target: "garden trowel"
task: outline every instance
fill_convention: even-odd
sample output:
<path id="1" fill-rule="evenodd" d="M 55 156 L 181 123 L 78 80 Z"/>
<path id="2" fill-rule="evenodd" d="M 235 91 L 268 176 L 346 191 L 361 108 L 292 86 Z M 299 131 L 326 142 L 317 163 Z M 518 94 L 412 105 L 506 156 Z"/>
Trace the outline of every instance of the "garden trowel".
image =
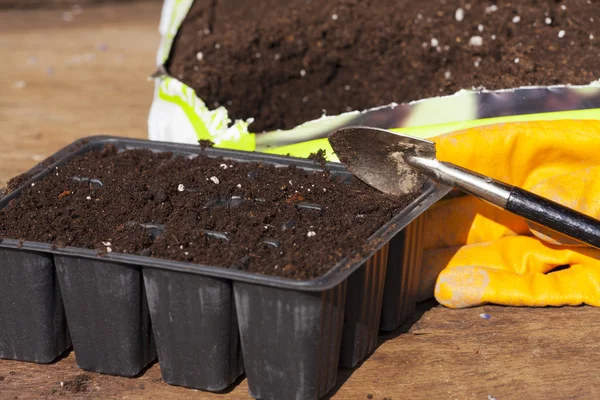
<path id="1" fill-rule="evenodd" d="M 437 160 L 435 142 L 399 134 L 383 129 L 364 127 L 347 127 L 332 132 L 328 139 L 336 155 L 349 171 L 367 184 L 382 192 L 397 196 L 408 195 L 419 192 L 428 178 L 458 189 L 533 222 L 592 246 L 600 249 L 600 221 L 525 190 L 507 184 L 447 162 Z"/>

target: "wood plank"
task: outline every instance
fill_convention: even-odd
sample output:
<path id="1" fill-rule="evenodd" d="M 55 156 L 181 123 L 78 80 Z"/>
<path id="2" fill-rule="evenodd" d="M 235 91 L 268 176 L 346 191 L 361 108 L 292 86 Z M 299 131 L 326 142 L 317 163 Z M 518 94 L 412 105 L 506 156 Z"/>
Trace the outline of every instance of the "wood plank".
<path id="1" fill-rule="evenodd" d="M 0 185 L 66 144 L 80 137 L 100 133 L 137 137 L 146 137 L 146 120 L 154 86 L 145 79 L 154 70 L 160 3 L 138 3 L 86 9 L 71 22 L 63 21 L 61 11 L 0 11 L 0 85 L 2 92 L 0 99 Z M 338 385 L 328 396 L 335 399 L 403 399 L 495 399 L 600 398 L 600 378 L 594 372 L 600 364 L 600 309 L 587 307 L 548 309 L 531 309 L 488 306 L 464 310 L 450 310 L 427 303 L 421 306 L 411 322 L 397 332 L 383 336 L 376 352 L 354 371 L 339 370 Z M 77 368 L 73 352 L 49 366 L 0 360 L 0 399 L 76 399 L 99 398 L 132 399 L 248 399 L 247 384 L 244 379 L 224 394 L 211 394 L 167 385 L 161 380 L 159 364 L 154 364 L 139 377 L 131 379 L 84 372 Z M 481 319 L 480 313 L 489 313 L 491 319 Z"/>
<path id="2" fill-rule="evenodd" d="M 394 334 L 382 336 L 380 345 L 374 354 L 354 371 L 339 370 L 338 385 L 328 396 L 335 399 L 366 399 L 369 394 L 375 399 L 486 399 L 490 396 L 499 399 L 600 398 L 600 378 L 593 372 L 600 362 L 600 309 L 588 307 L 549 309 L 535 309 L 488 306 L 464 310 L 450 310 L 438 306 L 424 312 L 413 326 L 406 326 Z M 139 377 L 133 379 L 101 375 L 78 370 L 72 351 L 68 356 L 51 365 L 39 365 L 10 361 L 0 361 L 0 392 L 2 398 L 49 398 L 56 395 L 66 399 L 86 398 L 171 399 L 197 398 L 208 399 L 248 399 L 247 384 L 244 379 L 224 394 L 213 394 L 166 385 L 161 379 L 159 364 L 154 364 Z M 480 313 L 487 313 L 492 317 L 487 320 L 480 317 Z M 74 385 L 82 376 L 86 378 L 80 386 Z"/>
<path id="3" fill-rule="evenodd" d="M 161 4 L 153 2 L 85 9 L 70 22 L 63 21 L 62 12 L 57 10 L 27 11 L 0 11 L 0 91 L 0 137 L 2 141 L 0 156 L 0 187 L 4 186 L 8 178 L 23 172 L 53 152 L 80 137 L 98 134 L 110 134 L 134 137 L 147 137 L 147 118 L 154 88 L 153 82 L 146 80 L 155 70 L 155 53 L 159 42 L 158 26 Z"/>

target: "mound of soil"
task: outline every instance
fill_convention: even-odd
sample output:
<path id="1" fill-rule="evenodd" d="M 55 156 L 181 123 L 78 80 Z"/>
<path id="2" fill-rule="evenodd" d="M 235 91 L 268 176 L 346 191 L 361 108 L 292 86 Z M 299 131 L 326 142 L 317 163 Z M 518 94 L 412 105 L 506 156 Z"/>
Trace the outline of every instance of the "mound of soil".
<path id="1" fill-rule="evenodd" d="M 195 0 L 177 35 L 167 67 L 170 73 L 194 89 L 210 108 L 220 105 L 227 107 L 233 119 L 256 118 L 250 129 L 255 132 L 289 128 L 321 116 L 324 112 L 329 115 L 454 93 L 461 89 L 476 87 L 499 89 L 530 85 L 586 84 L 600 78 L 600 66 L 597 62 L 600 36 L 600 6 L 597 0 L 528 0 L 505 2 L 488 1 L 410 0 Z"/>
<path id="2" fill-rule="evenodd" d="M 27 188 L 5 208 L 0 211 L 0 237 L 95 249 L 100 253 L 120 252 L 243 270 L 259 273 L 301 279 L 315 278 L 326 272 L 344 257 L 363 249 L 368 238 L 408 204 L 415 196 L 400 198 L 384 195 L 350 175 L 343 177 L 324 172 L 311 172 L 295 167 L 280 167 L 259 163 L 245 163 L 207 157 L 204 153 L 192 159 L 165 153 L 154 153 L 148 150 L 131 150 L 118 153 L 114 146 L 109 145 L 101 151 L 94 151 L 78 157 Z"/>

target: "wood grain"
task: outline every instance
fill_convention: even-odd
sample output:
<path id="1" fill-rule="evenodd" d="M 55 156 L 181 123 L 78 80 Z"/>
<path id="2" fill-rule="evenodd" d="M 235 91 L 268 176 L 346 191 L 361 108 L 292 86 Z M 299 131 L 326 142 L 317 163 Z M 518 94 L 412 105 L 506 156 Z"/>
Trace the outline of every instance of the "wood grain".
<path id="1" fill-rule="evenodd" d="M 159 41 L 158 26 L 161 3 L 137 3 L 135 4 L 85 9 L 70 22 L 64 22 L 61 10 L 29 11 L 0 11 L 0 135 L 2 150 L 0 154 L 0 188 L 11 177 L 23 172 L 53 152 L 78 138 L 101 133 L 135 137 L 147 137 L 147 118 L 153 91 L 153 83 L 146 79 L 155 71 L 155 54 Z"/>
<path id="2" fill-rule="evenodd" d="M 137 137 L 146 137 L 146 123 L 153 87 L 145 78 L 154 71 L 160 3 L 138 3 L 130 5 L 114 5 L 86 10 L 69 22 L 64 22 L 60 11 L 0 11 L 0 140 L 0 187 L 10 178 L 33 166 L 36 162 L 79 137 L 100 133 Z M 424 304 L 411 321 L 399 331 L 382 337 L 380 345 L 373 355 L 354 371 L 340 370 L 337 387 L 328 395 L 335 399 L 404 399 L 583 399 L 600 398 L 600 379 L 595 371 L 600 365 L 600 309 L 587 307 L 546 309 L 490 307 L 455 310 Z M 83 372 L 78 368 L 72 352 L 50 366 L 0 360 L 0 399 L 88 399 L 248 399 L 247 384 L 243 379 L 226 394 L 211 394 L 167 385 L 161 380 L 159 364 L 154 364 L 137 378 L 129 379 Z M 492 319 L 480 318 L 481 313 L 488 313 Z M 82 380 L 79 386 L 72 383 Z"/>
<path id="3" fill-rule="evenodd" d="M 380 345 L 373 355 L 354 371 L 339 370 L 338 386 L 327 396 L 334 399 L 367 399 L 370 394 L 375 399 L 549 399 L 592 399 L 600 397 L 599 377 L 594 372 L 600 363 L 600 310 L 588 307 L 549 309 L 535 309 L 488 306 L 464 310 L 451 310 L 436 305 L 419 316 L 415 324 L 404 327 L 396 333 L 382 337 Z M 242 380 L 227 393 L 213 394 L 166 385 L 161 379 L 159 365 L 155 363 L 139 377 L 131 379 L 89 373 L 78 370 L 72 351 L 66 357 L 51 365 L 39 365 L 10 361 L 0 361 L 0 398 L 43 399 L 57 397 L 68 399 L 92 398 L 165 399 L 249 399 L 246 381 Z M 76 393 L 71 384 L 81 376 L 89 378 Z M 485 312 L 492 317 L 486 320 L 479 316 Z"/>

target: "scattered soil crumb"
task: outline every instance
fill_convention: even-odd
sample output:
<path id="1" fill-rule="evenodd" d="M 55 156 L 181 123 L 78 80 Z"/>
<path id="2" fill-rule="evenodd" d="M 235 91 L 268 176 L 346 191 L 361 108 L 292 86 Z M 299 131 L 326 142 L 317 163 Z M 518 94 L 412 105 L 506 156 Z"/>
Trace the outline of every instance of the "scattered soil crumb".
<path id="1" fill-rule="evenodd" d="M 31 174 L 27 173 L 23 173 L 23 174 L 17 176 L 9 180 L 2 194 L 5 196 L 11 193 L 24 183 L 31 178 Z"/>
<path id="2" fill-rule="evenodd" d="M 214 147 L 214 143 L 210 140 L 204 139 L 198 141 L 201 148 L 202 149 L 210 148 Z"/>
<path id="3" fill-rule="evenodd" d="M 64 387 L 63 385 L 64 390 L 74 393 L 79 393 L 87 391 L 87 387 L 92 378 L 86 374 L 79 374 L 74 377 L 68 380 L 64 381 Z"/>
<path id="4" fill-rule="evenodd" d="M 327 164 L 326 155 L 326 151 L 322 149 L 319 149 L 316 153 L 312 153 L 307 157 L 312 160 L 317 164 L 319 165 L 324 169 L 326 169 L 326 162 Z"/>

